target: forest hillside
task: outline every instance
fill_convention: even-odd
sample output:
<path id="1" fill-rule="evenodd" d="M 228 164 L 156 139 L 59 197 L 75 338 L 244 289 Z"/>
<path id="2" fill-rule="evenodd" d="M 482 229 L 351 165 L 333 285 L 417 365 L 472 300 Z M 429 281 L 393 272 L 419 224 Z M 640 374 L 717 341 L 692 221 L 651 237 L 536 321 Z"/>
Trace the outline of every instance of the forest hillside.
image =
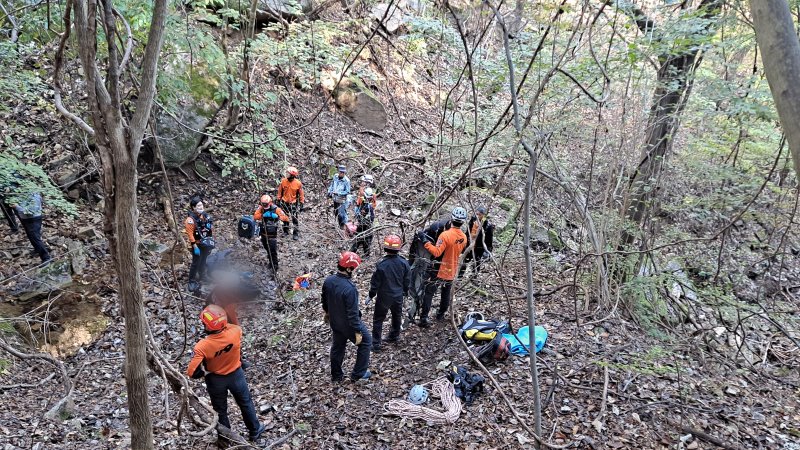
<path id="1" fill-rule="evenodd" d="M 800 449 L 800 239 L 798 211 L 800 44 L 797 38 L 798 4 L 783 0 L 745 1 L 410 0 L 101 0 L 0 0 L 0 199 L 4 215 L 0 237 L 0 449 L 128 448 L 425 449 L 591 448 L 596 449 Z M 227 396 L 228 424 L 210 393 L 242 373 L 260 429 L 247 428 L 235 397 Z M 209 302 L 225 307 L 226 333 L 241 328 L 242 340 L 204 357 L 194 344 L 217 335 L 203 312 Z M 397 281 L 372 283 L 388 265 L 391 234 L 398 236 L 412 285 Z M 383 292 L 399 291 L 403 326 L 395 343 L 391 312 L 375 334 L 374 317 L 387 311 Z M 485 339 L 460 329 L 472 312 L 492 320 Z M 234 372 L 221 373 L 212 359 L 239 347 L 246 370 L 231 356 Z M 331 361 L 337 342 L 345 342 L 344 381 L 339 382 Z M 547 341 L 518 343 L 520 331 L 546 329 Z M 262 237 L 241 235 L 242 217 L 260 225 Z M 463 397 L 470 379 L 453 375 L 460 368 L 485 380 Z M 362 261 L 351 275 L 342 253 L 354 250 Z M 419 384 L 429 397 L 420 406 L 406 401 Z M 286 187 L 299 179 L 304 193 L 286 201 Z M 364 327 L 342 333 L 336 324 L 360 319 Z M 437 310 L 448 287 L 453 296 L 447 311 Z M 355 354 L 371 352 L 365 375 Z M 346 195 L 339 196 L 340 173 L 350 180 Z M 434 295 L 429 320 L 423 304 L 424 294 Z M 191 378 L 199 360 L 209 374 Z M 237 292 L 224 305 L 220 293 Z"/>

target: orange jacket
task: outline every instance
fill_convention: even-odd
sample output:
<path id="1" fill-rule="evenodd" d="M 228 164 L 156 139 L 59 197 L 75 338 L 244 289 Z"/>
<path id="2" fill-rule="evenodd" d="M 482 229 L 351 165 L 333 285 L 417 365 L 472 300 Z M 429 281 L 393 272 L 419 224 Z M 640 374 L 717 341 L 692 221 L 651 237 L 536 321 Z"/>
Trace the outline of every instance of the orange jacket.
<path id="1" fill-rule="evenodd" d="M 363 186 L 360 186 L 356 201 L 356 205 L 359 206 L 364 202 L 364 195 L 365 185 L 361 185 Z M 377 195 L 373 194 L 373 196 L 370 203 L 372 204 L 373 208 L 377 209 Z"/>
<path id="2" fill-rule="evenodd" d="M 294 204 L 297 200 L 299 193 L 299 199 L 300 203 L 304 203 L 305 201 L 304 191 L 300 180 L 296 178 L 290 182 L 287 178 L 283 178 L 280 183 L 278 189 L 277 198 L 289 204 Z"/>
<path id="3" fill-rule="evenodd" d="M 450 281 L 454 279 L 458 271 L 458 262 L 461 254 L 467 246 L 467 238 L 464 232 L 459 228 L 453 227 L 441 233 L 435 246 L 429 242 L 425 243 L 424 247 L 436 258 L 443 256 L 437 275 L 439 279 Z"/>
<path id="4" fill-rule="evenodd" d="M 275 209 L 275 214 L 277 214 L 279 219 L 284 222 L 288 222 L 290 220 L 288 216 L 283 212 L 281 208 L 277 207 Z M 262 220 L 265 211 L 263 207 L 259 206 L 253 215 L 254 220 Z"/>
<path id="5" fill-rule="evenodd" d="M 231 373 L 238 369 L 241 365 L 241 345 L 242 329 L 236 325 L 230 324 L 219 333 L 210 334 L 201 340 L 195 345 L 193 355 L 187 370 L 187 375 L 191 377 L 202 363 L 205 363 L 206 371 L 219 375 L 226 375 Z"/>

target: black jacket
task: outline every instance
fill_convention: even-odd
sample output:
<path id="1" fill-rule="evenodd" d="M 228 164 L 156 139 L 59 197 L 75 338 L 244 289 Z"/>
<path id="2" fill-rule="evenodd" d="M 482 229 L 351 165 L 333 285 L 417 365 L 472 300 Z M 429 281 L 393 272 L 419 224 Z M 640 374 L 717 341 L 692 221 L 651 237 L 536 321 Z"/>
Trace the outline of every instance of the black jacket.
<path id="1" fill-rule="evenodd" d="M 400 300 L 409 293 L 411 282 L 411 268 L 406 259 L 398 255 L 388 255 L 379 261 L 371 278 L 369 294 L 370 298 L 377 296 L 378 302 L 392 302 Z"/>
<path id="2" fill-rule="evenodd" d="M 323 310 L 329 314 L 329 319 L 331 328 L 334 332 L 343 333 L 349 335 L 360 331 L 361 327 L 358 292 L 357 288 L 350 278 L 350 277 L 341 273 L 337 273 L 326 278 L 322 287 L 322 302 Z"/>
<path id="3" fill-rule="evenodd" d="M 409 250 L 409 264 L 413 265 L 417 258 L 422 256 L 437 261 L 442 258 L 432 258 L 429 252 L 424 249 L 424 243 L 427 242 L 436 243 L 440 234 L 442 233 L 450 227 L 449 220 L 442 220 L 431 223 L 424 231 L 416 232 Z M 431 270 L 438 270 L 438 262 L 435 262 Z"/>
<path id="4" fill-rule="evenodd" d="M 474 249 L 475 253 L 483 253 L 484 250 L 493 251 L 493 236 L 495 225 L 489 222 L 487 217 L 483 222 L 483 223 L 477 234 Z M 474 216 L 469 220 L 467 231 L 468 229 L 467 235 L 470 236 L 474 225 L 478 218 Z"/>

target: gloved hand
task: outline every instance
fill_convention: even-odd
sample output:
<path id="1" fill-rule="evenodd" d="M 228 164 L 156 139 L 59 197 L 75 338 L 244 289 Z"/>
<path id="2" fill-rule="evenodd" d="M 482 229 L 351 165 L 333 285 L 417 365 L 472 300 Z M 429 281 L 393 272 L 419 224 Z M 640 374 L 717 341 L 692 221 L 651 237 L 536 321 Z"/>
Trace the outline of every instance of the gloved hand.
<path id="1" fill-rule="evenodd" d="M 299 210 L 299 212 L 303 212 L 305 210 L 305 206 L 304 203 L 300 203 L 302 204 L 299 204 L 298 212 Z"/>
<path id="2" fill-rule="evenodd" d="M 192 375 L 191 378 L 193 379 L 197 379 L 204 378 L 208 373 L 208 372 L 205 367 L 205 363 L 201 363 Z"/>
<path id="3" fill-rule="evenodd" d="M 195 244 L 194 246 L 193 244 L 193 254 L 198 256 L 200 255 L 200 251 L 199 247 Z"/>
<path id="4" fill-rule="evenodd" d="M 326 313 L 324 313 L 324 321 L 325 323 L 329 323 L 330 321 L 329 315 L 326 311 Z"/>
<path id="5" fill-rule="evenodd" d="M 355 333 L 355 345 L 360 345 L 360 344 L 362 341 L 363 337 L 361 333 Z"/>

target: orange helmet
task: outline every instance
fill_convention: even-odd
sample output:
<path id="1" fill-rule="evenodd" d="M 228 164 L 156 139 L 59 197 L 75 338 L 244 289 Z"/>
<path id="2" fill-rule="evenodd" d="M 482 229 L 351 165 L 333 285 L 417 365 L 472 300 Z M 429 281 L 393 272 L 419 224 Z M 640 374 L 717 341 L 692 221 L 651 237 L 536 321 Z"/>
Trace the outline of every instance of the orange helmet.
<path id="1" fill-rule="evenodd" d="M 359 255 L 353 252 L 346 251 L 341 254 L 338 263 L 339 267 L 355 269 L 358 268 L 362 261 Z"/>
<path id="2" fill-rule="evenodd" d="M 286 171 L 288 175 L 298 176 L 299 175 L 299 171 L 296 167 L 292 166 L 289 166 Z"/>
<path id="3" fill-rule="evenodd" d="M 383 245 L 383 249 L 388 250 L 399 251 L 403 245 L 402 240 L 400 237 L 394 234 L 389 234 L 384 238 Z"/>
<path id="4" fill-rule="evenodd" d="M 264 195 L 262 195 L 260 199 L 260 203 L 265 206 L 269 206 L 272 202 L 272 198 L 270 195 L 266 194 Z"/>
<path id="5" fill-rule="evenodd" d="M 223 329 L 227 326 L 227 316 L 225 311 L 222 307 L 212 304 L 204 308 L 200 316 L 200 318 L 207 331 L 219 331 Z"/>

